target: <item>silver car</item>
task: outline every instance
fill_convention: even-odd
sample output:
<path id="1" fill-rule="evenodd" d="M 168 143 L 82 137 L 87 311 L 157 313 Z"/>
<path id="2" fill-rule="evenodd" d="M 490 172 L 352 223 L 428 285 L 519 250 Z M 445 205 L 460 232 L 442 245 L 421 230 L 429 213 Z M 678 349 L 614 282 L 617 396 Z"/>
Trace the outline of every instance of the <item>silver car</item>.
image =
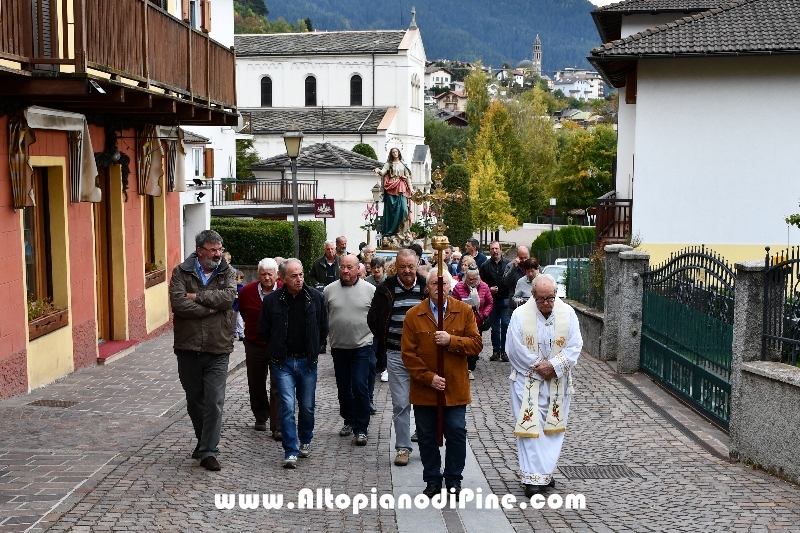
<path id="1" fill-rule="evenodd" d="M 540 273 L 551 275 L 556 281 L 557 285 L 557 296 L 560 298 L 565 298 L 566 294 L 565 275 L 567 267 L 563 265 L 547 265 Z"/>

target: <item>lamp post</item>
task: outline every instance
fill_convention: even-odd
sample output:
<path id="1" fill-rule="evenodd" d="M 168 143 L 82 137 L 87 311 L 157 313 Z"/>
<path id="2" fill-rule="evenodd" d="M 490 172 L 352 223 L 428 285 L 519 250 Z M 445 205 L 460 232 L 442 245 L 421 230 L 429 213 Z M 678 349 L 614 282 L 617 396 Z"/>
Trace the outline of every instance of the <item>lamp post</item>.
<path id="1" fill-rule="evenodd" d="M 551 247 L 550 256 L 550 263 L 553 264 L 553 257 L 552 259 L 554 244 L 554 214 L 556 203 L 556 198 L 550 198 L 551 224 L 551 230 L 550 241 Z"/>
<path id="2" fill-rule="evenodd" d="M 303 137 L 302 133 L 294 123 L 290 130 L 285 132 L 283 136 L 287 153 L 291 163 L 292 181 L 293 224 L 294 234 L 294 257 L 299 259 L 300 255 L 299 248 L 299 233 L 298 210 L 297 164 L 297 158 L 299 155 Z"/>
<path id="3" fill-rule="evenodd" d="M 378 203 L 381 198 L 381 192 L 382 192 L 380 184 L 377 181 L 371 190 L 373 199 L 373 206 L 376 212 L 375 216 L 375 220 L 376 244 L 380 244 L 379 232 L 377 227 L 378 213 Z M 367 244 L 370 244 L 370 233 L 368 230 L 367 235 Z"/>

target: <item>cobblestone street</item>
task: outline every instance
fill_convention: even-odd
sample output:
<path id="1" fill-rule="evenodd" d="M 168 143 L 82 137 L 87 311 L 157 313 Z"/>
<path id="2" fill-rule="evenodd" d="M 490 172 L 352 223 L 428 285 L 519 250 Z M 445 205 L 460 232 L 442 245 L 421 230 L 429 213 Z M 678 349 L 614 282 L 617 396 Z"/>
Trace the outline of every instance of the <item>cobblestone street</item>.
<path id="1" fill-rule="evenodd" d="M 106 365 L 86 369 L 33 393 L 0 402 L 3 429 L 0 444 L 0 532 L 21 531 L 405 531 L 393 510 L 367 509 L 354 516 L 352 509 L 289 510 L 245 509 L 216 510 L 215 494 L 263 493 L 284 494 L 284 502 L 296 501 L 300 488 L 329 488 L 332 494 L 390 494 L 399 469 L 392 465 L 391 408 L 387 383 L 376 383 L 377 415 L 372 418 L 368 446 L 356 447 L 337 434 L 341 425 L 330 356 L 320 356 L 315 434 L 310 459 L 301 459 L 296 470 L 281 469 L 282 447 L 265 432 L 253 431 L 241 344 L 232 357 L 219 455 L 222 472 L 207 472 L 190 458 L 195 442 L 178 381 L 171 333 L 139 346 L 132 354 Z M 800 531 L 800 488 L 725 458 L 726 436 L 654 388 L 643 375 L 619 378 L 610 366 L 584 354 L 577 368 L 577 385 L 555 487 L 550 493 L 585 495 L 586 509 L 508 509 L 500 512 L 515 531 Z M 468 410 L 469 445 L 490 491 L 499 496 L 512 493 L 520 503 L 525 498 L 516 476 L 516 451 L 508 398 L 508 363 L 490 363 L 485 349 L 473 382 L 473 404 Z M 569 478 L 566 466 L 630 467 L 634 477 L 614 479 Z M 476 527 L 461 510 L 441 512 L 447 532 L 502 531 L 491 519 Z M 418 480 L 418 493 L 424 486 L 417 452 L 402 474 Z M 70 407 L 31 406 L 35 400 L 61 400 L 78 402 Z"/>

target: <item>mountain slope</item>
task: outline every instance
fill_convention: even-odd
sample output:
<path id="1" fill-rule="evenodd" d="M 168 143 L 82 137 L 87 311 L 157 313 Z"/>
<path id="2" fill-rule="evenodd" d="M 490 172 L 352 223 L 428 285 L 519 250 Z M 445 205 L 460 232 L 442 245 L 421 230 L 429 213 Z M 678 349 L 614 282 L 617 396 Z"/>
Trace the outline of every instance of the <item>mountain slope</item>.
<path id="1" fill-rule="evenodd" d="M 386 2 L 355 0 L 267 0 L 271 19 L 282 17 L 290 21 L 310 17 L 316 30 L 406 29 L 409 25 L 411 5 L 416 7 L 416 19 L 422 33 L 428 60 L 443 58 L 471 61 L 481 59 L 485 65 L 500 67 L 504 61 L 514 66 L 521 60 L 531 58 L 533 40 L 538 32 L 542 41 L 544 73 L 551 75 L 554 70 L 569 66 L 589 67 L 585 59 L 591 48 L 601 43 L 590 15 L 595 6 L 587 0 L 394 0 Z"/>

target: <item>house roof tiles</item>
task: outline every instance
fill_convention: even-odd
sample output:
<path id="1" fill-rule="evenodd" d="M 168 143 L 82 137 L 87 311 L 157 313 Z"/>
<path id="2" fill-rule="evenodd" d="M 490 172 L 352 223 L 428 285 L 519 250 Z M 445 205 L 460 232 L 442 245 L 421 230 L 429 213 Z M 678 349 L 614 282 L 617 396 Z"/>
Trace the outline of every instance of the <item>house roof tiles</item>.
<path id="1" fill-rule="evenodd" d="M 295 125 L 302 131 L 306 133 L 318 132 L 331 133 L 377 133 L 380 124 L 389 108 L 358 107 L 346 108 L 336 108 L 311 107 L 307 108 L 260 108 L 251 110 L 251 133 L 259 134 L 283 133 Z"/>
<path id="2" fill-rule="evenodd" d="M 596 8 L 591 14 L 594 20 L 602 41 L 607 42 L 621 38 L 622 19 L 624 15 L 643 14 L 675 13 L 677 18 L 679 13 L 690 14 L 704 11 L 725 4 L 727 0 L 627 0 Z"/>
<path id="3" fill-rule="evenodd" d="M 405 30 L 392 30 L 390 31 L 352 31 L 270 34 L 246 34 L 234 36 L 235 52 L 238 57 L 313 55 L 357 54 L 378 53 L 396 53 L 406 33 Z"/>
<path id="4" fill-rule="evenodd" d="M 371 170 L 382 165 L 379 162 L 363 155 L 341 148 L 326 142 L 315 144 L 302 148 L 297 159 L 297 168 L 317 168 L 363 170 Z M 281 154 L 258 162 L 251 165 L 251 170 L 282 170 L 290 166 L 290 160 L 287 154 Z"/>
<path id="5" fill-rule="evenodd" d="M 738 0 L 695 15 L 684 17 L 677 20 L 594 48 L 588 60 L 616 87 L 624 86 L 625 73 L 634 68 L 637 59 L 649 57 L 697 57 L 783 53 L 800 54 L 800 0 Z"/>

